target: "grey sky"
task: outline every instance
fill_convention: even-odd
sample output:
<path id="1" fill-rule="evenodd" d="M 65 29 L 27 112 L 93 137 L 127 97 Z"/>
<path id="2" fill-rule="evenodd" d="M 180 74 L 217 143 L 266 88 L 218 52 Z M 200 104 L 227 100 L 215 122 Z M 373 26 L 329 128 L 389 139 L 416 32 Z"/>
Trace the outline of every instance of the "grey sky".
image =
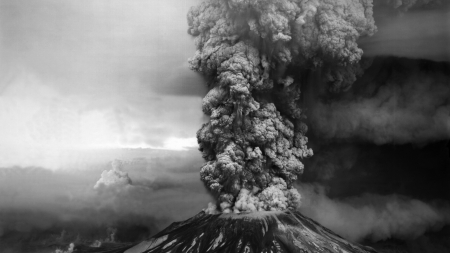
<path id="1" fill-rule="evenodd" d="M 206 92 L 202 79 L 188 68 L 187 60 L 195 51 L 194 43 L 187 33 L 186 12 L 197 0 L 140 1 L 98 0 L 91 1 L 45 0 L 34 1 L 16 0 L 0 0 L 0 123 L 2 127 L 0 134 L 0 148 L 2 152 L 2 166 L 17 165 L 48 165 L 40 158 L 59 155 L 61 150 L 76 148 L 129 147 L 139 146 L 168 147 L 167 140 L 175 138 L 192 146 L 195 135 L 203 120 L 200 108 L 201 98 Z M 38 164 L 23 163 L 24 159 Z"/>

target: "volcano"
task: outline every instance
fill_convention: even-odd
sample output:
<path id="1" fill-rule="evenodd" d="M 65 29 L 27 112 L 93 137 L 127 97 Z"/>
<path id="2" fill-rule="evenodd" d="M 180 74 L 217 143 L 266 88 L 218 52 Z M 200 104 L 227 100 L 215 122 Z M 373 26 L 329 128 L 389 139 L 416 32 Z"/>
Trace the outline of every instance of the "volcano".
<path id="1" fill-rule="evenodd" d="M 295 252 L 310 253 L 320 252 L 337 253 L 377 253 L 374 249 L 349 242 L 312 220 L 295 211 L 273 211 L 233 214 L 207 214 L 203 211 L 188 220 L 174 223 L 150 239 L 124 251 L 126 253 L 184 252 L 189 253 L 218 252 L 243 252 L 248 253 L 252 252 L 275 253 Z"/>

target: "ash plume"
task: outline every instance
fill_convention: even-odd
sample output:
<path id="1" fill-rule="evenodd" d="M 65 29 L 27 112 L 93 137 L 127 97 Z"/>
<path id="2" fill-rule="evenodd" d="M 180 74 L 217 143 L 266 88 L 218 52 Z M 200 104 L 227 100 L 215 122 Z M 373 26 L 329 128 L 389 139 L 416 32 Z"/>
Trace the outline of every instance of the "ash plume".
<path id="1" fill-rule="evenodd" d="M 437 201 L 426 202 L 421 200 L 394 194 L 388 195 L 368 194 L 368 193 L 358 196 L 340 199 L 332 199 L 327 196 L 325 188 L 321 185 L 307 184 L 301 184 L 299 189 L 303 196 L 304 205 L 300 208 L 301 212 L 316 220 L 323 225 L 331 229 L 340 235 L 352 241 L 359 241 L 366 239 L 373 241 L 385 240 L 390 238 L 413 239 L 418 237 L 426 232 L 439 230 L 444 226 L 450 224 L 450 204 Z"/>
<path id="2" fill-rule="evenodd" d="M 429 7 L 433 7 L 441 5 L 446 1 L 440 0 L 376 0 L 374 1 L 375 5 L 385 5 L 393 8 L 403 12 L 407 11 L 411 8 Z"/>
<path id="3" fill-rule="evenodd" d="M 378 59 L 362 78 L 366 83 L 360 85 L 358 89 L 354 89 L 341 97 L 331 99 L 319 98 L 310 104 L 310 113 L 308 114 L 311 127 L 315 133 L 325 139 L 354 139 L 372 142 L 379 145 L 390 143 L 400 144 L 411 143 L 426 143 L 450 138 L 450 66 L 446 63 L 440 63 L 426 62 L 418 63 L 412 60 L 385 58 L 387 59 Z M 372 80 L 363 78 L 367 76 L 376 76 Z M 380 68 L 375 65 L 384 66 Z"/>
<path id="4" fill-rule="evenodd" d="M 306 70 L 314 68 L 323 69 L 328 89 L 332 91 L 347 90 L 364 68 L 359 62 L 363 53 L 356 42 L 359 37 L 372 35 L 376 31 L 372 11 L 372 1 L 321 1 L 293 0 L 261 1 L 209 0 L 191 9 L 188 14 L 189 34 L 195 37 L 197 52 L 190 62 L 191 68 L 207 77 L 210 90 L 203 100 L 203 112 L 211 118 L 197 133 L 198 141 L 206 163 L 201 170 L 201 179 L 218 198 L 220 212 L 232 212 L 267 210 L 283 210 L 296 207 L 300 202 L 300 196 L 292 184 L 303 171 L 302 159 L 312 156 L 313 152 L 306 146 L 308 139 L 305 135 L 307 127 L 303 122 L 305 118 L 300 105 L 301 87 L 305 82 Z"/>
<path id="5" fill-rule="evenodd" d="M 450 29 L 450 4 L 446 3 L 437 4 L 434 0 L 435 4 L 428 8 L 422 9 L 412 9 L 406 12 L 410 5 L 402 5 L 397 8 L 401 11 L 394 11 L 380 5 L 379 15 L 375 15 L 376 23 L 378 27 L 378 31 L 374 36 L 364 38 L 358 41 L 358 45 L 363 49 L 364 55 L 369 57 L 378 56 L 391 56 L 406 57 L 416 59 L 426 59 L 436 61 L 450 61 L 450 38 L 448 32 Z"/>

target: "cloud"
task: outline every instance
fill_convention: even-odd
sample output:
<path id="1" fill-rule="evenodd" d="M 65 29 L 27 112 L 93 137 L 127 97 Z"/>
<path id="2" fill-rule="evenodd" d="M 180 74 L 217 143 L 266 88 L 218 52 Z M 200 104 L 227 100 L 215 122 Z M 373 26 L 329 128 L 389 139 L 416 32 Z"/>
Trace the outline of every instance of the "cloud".
<path id="1" fill-rule="evenodd" d="M 321 185 L 303 184 L 297 186 L 302 196 L 302 205 L 299 209 L 302 213 L 342 236 L 352 241 L 360 241 L 364 239 L 369 239 L 373 241 L 385 240 L 391 238 L 404 239 L 402 240 L 415 239 L 429 231 L 436 231 L 440 229 L 444 226 L 450 224 L 450 202 L 435 201 L 425 202 L 417 199 L 413 199 L 399 195 L 379 195 L 366 193 L 358 196 L 341 199 L 331 199 L 326 194 L 325 188 Z"/>
<path id="2" fill-rule="evenodd" d="M 1 0 L 0 21 L 0 32 L 3 38 L 0 48 L 0 105 L 0 122 L 2 126 L 0 148 L 4 157 L 0 166 L 24 166 L 65 167 L 60 158 L 69 149 L 137 147 L 163 148 L 169 138 L 180 139 L 192 138 L 204 119 L 200 111 L 201 96 L 206 92 L 204 82 L 197 74 L 189 70 L 187 60 L 191 52 L 195 50 L 194 43 L 186 32 L 185 12 L 197 0 L 183 1 L 138 1 L 124 5 L 121 1 L 105 1 L 81 2 L 48 0 L 36 2 Z"/>
<path id="3" fill-rule="evenodd" d="M 104 170 L 101 175 L 100 179 L 98 180 L 94 186 L 94 189 L 98 189 L 101 187 L 107 187 L 105 188 L 124 186 L 128 185 L 132 185 L 132 182 L 130 178 L 127 173 L 122 171 L 122 161 L 118 160 L 116 160 L 111 163 L 112 168 L 109 170 Z"/>
<path id="4" fill-rule="evenodd" d="M 144 239 L 140 236 L 148 236 L 157 232 L 172 222 L 186 219 L 202 210 L 212 199 L 197 176 L 202 162 L 197 151 L 139 150 L 118 153 L 123 157 L 122 163 L 115 162 L 115 167 L 111 168 L 111 162 L 103 161 L 109 156 L 104 154 L 104 158 L 92 164 L 90 168 L 79 171 L 75 170 L 49 170 L 45 168 L 31 167 L 25 168 L 17 167 L 0 169 L 0 240 L 13 244 L 26 245 L 14 236 L 18 234 L 22 237 L 30 238 L 27 242 L 41 245 L 61 237 L 61 231 L 66 230 L 66 239 L 60 241 L 66 248 L 69 242 L 74 242 L 79 234 L 79 240 L 91 243 L 96 240 L 105 240 L 107 227 L 117 228 L 116 240 L 121 241 L 130 241 Z M 96 158 L 103 154 L 90 154 Z"/>
<path id="5" fill-rule="evenodd" d="M 378 29 L 378 31 L 374 36 L 362 38 L 357 42 L 363 50 L 365 56 L 371 57 L 376 56 L 391 56 L 406 57 L 416 59 L 427 59 L 435 61 L 450 61 L 450 37 L 448 32 L 450 27 L 450 5 L 442 6 L 437 4 L 438 8 L 426 8 L 422 10 L 412 10 L 408 12 L 399 14 L 393 14 L 388 9 L 378 9 L 380 14 L 375 16 Z"/>
<path id="6" fill-rule="evenodd" d="M 330 99 L 318 99 L 310 104 L 310 110 L 308 115 L 311 128 L 315 135 L 325 139 L 350 140 L 357 140 L 368 141 L 379 145 L 389 143 L 403 144 L 408 143 L 426 143 L 450 138 L 450 105 L 448 99 L 450 95 L 450 80 L 448 63 L 440 63 L 426 62 L 422 64 L 406 59 L 379 58 L 366 72 L 359 83 L 358 87 L 339 97 Z"/>
<path id="7" fill-rule="evenodd" d="M 2 0 L 2 20 L 0 28 L 5 37 L 0 50 L 5 57 L 1 60 L 5 67 L 1 71 L 2 75 L 14 73 L 16 67 L 25 67 L 37 73 L 46 80 L 58 80 L 54 84 L 63 92 L 79 92 L 88 88 L 91 92 L 97 89 L 113 91 L 125 91 L 132 81 L 136 81 L 135 85 L 159 86 L 165 79 L 157 77 L 172 77 L 181 72 L 185 75 L 191 72 L 183 67 L 190 53 L 186 48 L 194 49 L 192 41 L 185 32 L 187 27 L 184 16 L 190 5 L 196 1 L 185 1 L 183 5 L 173 0 L 161 2 L 136 1 L 131 4 L 118 1 L 77 2 L 48 0 L 43 2 L 35 2 Z M 155 77 L 155 83 L 147 84 L 150 76 Z M 140 82 L 142 78 L 147 78 L 144 83 Z M 178 87 L 182 87 L 182 83 L 177 83 Z M 159 50 L 148 50 L 155 47 Z M 176 4 L 178 8 L 171 8 Z"/>

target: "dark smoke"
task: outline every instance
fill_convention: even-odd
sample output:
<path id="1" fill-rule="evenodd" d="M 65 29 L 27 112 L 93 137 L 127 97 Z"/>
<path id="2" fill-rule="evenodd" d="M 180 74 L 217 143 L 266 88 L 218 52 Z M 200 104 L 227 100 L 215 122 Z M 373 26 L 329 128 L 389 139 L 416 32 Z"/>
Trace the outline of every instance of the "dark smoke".
<path id="1" fill-rule="evenodd" d="M 411 10 L 405 13 L 393 13 L 390 15 L 386 15 L 390 10 L 386 8 L 380 8 L 379 12 L 375 8 L 375 13 L 381 13 L 380 15 L 375 15 L 378 31 L 374 36 L 364 38 L 358 41 L 358 45 L 363 49 L 365 56 L 391 56 L 406 57 L 416 59 L 427 59 L 435 61 L 450 61 L 450 36 L 448 32 L 450 29 L 450 4 L 445 7 L 439 5 L 439 8 L 417 9 Z"/>
<path id="2" fill-rule="evenodd" d="M 394 194 L 390 195 L 365 194 L 355 197 L 350 197 L 342 199 L 332 199 L 326 196 L 326 192 L 323 186 L 317 185 L 301 184 L 299 190 L 303 196 L 303 204 L 299 211 L 316 220 L 323 225 L 331 229 L 340 235 L 352 241 L 360 241 L 364 239 L 369 239 L 373 241 L 385 240 L 390 238 L 409 239 L 414 239 L 428 231 L 437 231 L 450 223 L 450 204 L 437 201 L 429 203 L 416 199 Z"/>
<path id="3" fill-rule="evenodd" d="M 197 53 L 190 61 L 192 69 L 201 73 L 210 80 L 210 91 L 203 100 L 203 110 L 211 119 L 197 133 L 200 149 L 207 162 L 201 170 L 201 178 L 208 188 L 217 195 L 221 212 L 271 210 L 281 210 L 297 207 L 300 197 L 292 184 L 302 172 L 304 167 L 301 160 L 312 155 L 312 150 L 307 148 L 306 126 L 303 122 L 305 117 L 300 106 L 300 89 L 308 74 L 306 70 L 310 68 L 323 67 L 326 73 L 329 89 L 335 91 L 348 89 L 363 68 L 358 64 L 363 52 L 355 43 L 359 37 L 373 34 L 376 30 L 372 16 L 372 5 L 370 1 L 223 1 L 211 0 L 191 9 L 188 15 L 189 33 L 196 37 Z"/>
<path id="4" fill-rule="evenodd" d="M 381 0 L 377 1 L 329 0 L 289 0 L 265 1 L 209 0 L 191 9 L 188 15 L 189 32 L 196 40 L 197 52 L 190 62 L 192 69 L 202 74 L 208 81 L 209 92 L 203 100 L 203 112 L 211 118 L 196 134 L 205 163 L 201 170 L 201 179 L 217 199 L 217 210 L 224 212 L 241 212 L 297 208 L 300 199 L 293 185 L 299 176 L 302 182 L 321 182 L 329 189 L 328 198 L 322 189 L 317 193 L 307 185 L 298 186 L 305 197 L 300 209 L 352 240 L 399 238 L 415 238 L 430 230 L 439 229 L 449 222 L 449 189 L 446 183 L 450 176 L 446 148 L 442 148 L 442 142 L 450 138 L 449 89 L 450 78 L 448 36 L 448 5 L 442 1 L 426 0 Z M 353 216 L 359 223 L 351 222 Z M 313 149 L 316 154 L 311 159 Z"/>
<path id="5" fill-rule="evenodd" d="M 377 144 L 396 143 L 402 144 L 409 143 L 424 143 L 450 138 L 450 64 L 394 58 L 377 58 L 372 65 L 349 92 L 332 98 L 318 98 L 309 105 L 309 119 L 312 130 L 323 138 L 346 139 L 357 139 L 372 142 Z"/>

